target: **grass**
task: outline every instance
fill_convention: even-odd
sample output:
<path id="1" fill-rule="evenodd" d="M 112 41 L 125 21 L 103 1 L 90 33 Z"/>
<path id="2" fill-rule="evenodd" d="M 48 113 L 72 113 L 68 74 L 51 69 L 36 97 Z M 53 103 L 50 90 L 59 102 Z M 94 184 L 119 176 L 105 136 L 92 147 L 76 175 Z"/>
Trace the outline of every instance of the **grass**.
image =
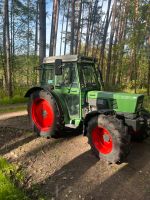
<path id="1" fill-rule="evenodd" d="M 150 111 L 150 96 L 145 96 L 144 102 L 144 106 L 146 109 Z"/>
<path id="2" fill-rule="evenodd" d="M 19 111 L 26 110 L 27 106 L 27 99 L 23 98 L 24 97 L 15 96 L 11 99 L 10 99 L 7 97 L 0 99 L 0 113 L 16 112 Z"/>
<path id="3" fill-rule="evenodd" d="M 15 96 L 14 97 L 10 99 L 9 97 L 4 97 L 0 99 L 0 105 L 8 105 L 22 103 L 26 103 L 27 102 L 27 98 L 21 97 L 17 95 Z"/>
<path id="4" fill-rule="evenodd" d="M 24 177 L 20 171 L 14 165 L 8 164 L 8 162 L 4 159 L 1 156 L 0 158 L 0 199 L 3 200 L 26 200 L 30 199 L 26 196 L 25 192 L 20 189 L 15 185 L 19 184 L 18 185 L 22 183 L 24 178 Z"/>
<path id="5" fill-rule="evenodd" d="M 15 87 L 13 97 L 11 98 L 8 97 L 5 89 L 1 89 L 0 92 L 0 105 L 6 105 L 25 103 L 27 102 L 27 98 L 24 98 L 24 96 L 28 90 L 30 88 L 28 87 Z"/>
<path id="6" fill-rule="evenodd" d="M 0 98 L 0 113 L 4 113 L 13 112 L 19 111 L 26 110 L 27 100 L 29 99 L 19 96 L 20 95 L 15 95 L 14 97 L 10 99 L 11 98 L 7 97 Z"/>

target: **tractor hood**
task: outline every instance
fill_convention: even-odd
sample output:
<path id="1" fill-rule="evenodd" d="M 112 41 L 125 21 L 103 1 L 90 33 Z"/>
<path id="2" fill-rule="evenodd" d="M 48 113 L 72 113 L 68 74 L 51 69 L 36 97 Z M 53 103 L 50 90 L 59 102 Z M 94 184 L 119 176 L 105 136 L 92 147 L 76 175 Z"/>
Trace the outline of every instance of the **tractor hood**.
<path id="1" fill-rule="evenodd" d="M 96 107 L 100 107 L 99 104 L 101 104 L 101 108 L 103 103 L 105 104 L 104 109 L 106 106 L 107 103 L 107 109 L 108 107 L 112 109 L 113 109 L 117 112 L 126 113 L 135 113 L 139 110 L 141 109 L 143 103 L 144 97 L 144 95 L 138 94 L 120 93 L 109 92 L 101 91 L 89 91 L 87 95 L 87 99 L 89 103 L 90 104 L 95 101 L 96 101 Z"/>

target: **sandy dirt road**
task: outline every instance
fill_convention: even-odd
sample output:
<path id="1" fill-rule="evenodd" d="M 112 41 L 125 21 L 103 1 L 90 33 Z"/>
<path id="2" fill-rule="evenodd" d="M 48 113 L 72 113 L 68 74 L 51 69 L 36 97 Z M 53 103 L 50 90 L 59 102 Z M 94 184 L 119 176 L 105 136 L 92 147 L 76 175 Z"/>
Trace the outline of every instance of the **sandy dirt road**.
<path id="1" fill-rule="evenodd" d="M 150 200 L 150 137 L 142 143 L 133 143 L 131 152 L 126 162 L 119 165 L 114 164 L 110 165 L 102 161 L 100 161 L 91 153 L 89 145 L 87 143 L 87 139 L 81 135 L 75 136 L 70 135 L 65 138 L 54 139 L 36 138 L 31 131 L 27 118 L 26 112 L 17 112 L 12 114 L 8 114 L 4 117 L 0 116 L 0 154 L 10 161 L 22 167 L 26 173 L 28 182 L 26 186 L 31 199 L 38 199 L 43 196 L 47 200 L 52 200 L 56 199 L 61 200 L 67 199 L 72 200 L 84 199 L 91 200 L 89 199 L 102 200 L 128 200 L 132 199 L 141 200 Z"/>

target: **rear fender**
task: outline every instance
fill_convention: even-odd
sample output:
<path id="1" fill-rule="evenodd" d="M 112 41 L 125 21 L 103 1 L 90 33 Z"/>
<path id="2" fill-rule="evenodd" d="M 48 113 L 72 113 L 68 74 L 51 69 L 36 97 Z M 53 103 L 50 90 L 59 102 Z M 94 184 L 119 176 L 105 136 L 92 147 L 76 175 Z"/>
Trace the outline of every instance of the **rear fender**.
<path id="1" fill-rule="evenodd" d="M 31 94 L 36 91 L 44 90 L 48 92 L 49 91 L 42 87 L 33 87 L 29 89 L 26 93 L 24 97 L 30 97 Z"/>

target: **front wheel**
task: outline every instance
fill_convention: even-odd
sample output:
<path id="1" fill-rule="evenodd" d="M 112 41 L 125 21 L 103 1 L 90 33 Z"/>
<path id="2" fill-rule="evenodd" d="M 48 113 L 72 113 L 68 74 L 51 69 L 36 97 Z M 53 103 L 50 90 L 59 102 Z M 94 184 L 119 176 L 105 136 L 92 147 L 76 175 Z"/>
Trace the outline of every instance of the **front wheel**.
<path id="1" fill-rule="evenodd" d="M 116 163 L 122 161 L 128 154 L 130 150 L 130 135 L 128 135 L 127 128 L 123 125 L 122 121 L 119 120 L 113 116 L 99 115 L 95 117 L 94 117 L 89 121 L 87 131 L 88 140 L 92 150 L 95 154 L 99 158 L 109 162 L 110 163 Z"/>

